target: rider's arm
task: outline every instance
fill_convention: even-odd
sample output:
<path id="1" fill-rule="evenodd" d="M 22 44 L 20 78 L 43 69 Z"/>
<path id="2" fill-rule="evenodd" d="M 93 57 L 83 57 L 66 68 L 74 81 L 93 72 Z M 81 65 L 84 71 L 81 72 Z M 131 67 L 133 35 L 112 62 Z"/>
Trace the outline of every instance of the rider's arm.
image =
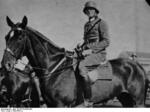
<path id="1" fill-rule="evenodd" d="M 101 20 L 101 22 L 99 24 L 99 28 L 98 29 L 100 33 L 100 36 L 102 37 L 99 37 L 103 39 L 99 42 L 97 43 L 96 44 L 94 48 L 94 51 L 97 52 L 101 51 L 108 47 L 110 43 L 108 31 L 108 27 L 105 21 Z"/>
<path id="2" fill-rule="evenodd" d="M 99 25 L 99 32 L 100 32 L 103 39 L 99 44 L 99 46 L 103 47 L 104 48 L 108 47 L 110 43 L 108 30 L 108 26 L 106 22 L 103 20 L 102 19 Z"/>

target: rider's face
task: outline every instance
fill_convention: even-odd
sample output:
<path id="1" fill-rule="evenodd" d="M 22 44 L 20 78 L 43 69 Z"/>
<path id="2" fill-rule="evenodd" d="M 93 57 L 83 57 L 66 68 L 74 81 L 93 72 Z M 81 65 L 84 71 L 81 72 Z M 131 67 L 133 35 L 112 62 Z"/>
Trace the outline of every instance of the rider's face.
<path id="1" fill-rule="evenodd" d="M 87 8 L 86 15 L 90 18 L 92 18 L 96 16 L 96 12 L 95 9 L 89 8 L 88 10 Z"/>

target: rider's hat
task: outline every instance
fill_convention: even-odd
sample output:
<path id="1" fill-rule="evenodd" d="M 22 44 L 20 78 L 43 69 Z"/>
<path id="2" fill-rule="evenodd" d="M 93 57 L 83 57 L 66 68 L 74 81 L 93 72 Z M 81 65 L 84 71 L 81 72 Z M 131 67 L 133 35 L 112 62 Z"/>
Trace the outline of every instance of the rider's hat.
<path id="1" fill-rule="evenodd" d="M 98 15 L 99 11 L 97 8 L 97 6 L 95 2 L 93 1 L 88 1 L 87 3 L 86 1 L 83 11 L 86 15 L 86 10 L 90 8 L 96 9 L 95 10 Z"/>

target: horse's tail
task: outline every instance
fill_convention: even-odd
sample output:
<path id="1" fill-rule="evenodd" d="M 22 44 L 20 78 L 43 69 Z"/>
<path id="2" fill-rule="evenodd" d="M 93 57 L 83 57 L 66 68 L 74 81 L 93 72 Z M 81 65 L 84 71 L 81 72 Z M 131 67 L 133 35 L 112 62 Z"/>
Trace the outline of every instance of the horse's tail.
<path id="1" fill-rule="evenodd" d="M 148 77 L 148 75 L 143 67 L 137 62 L 137 64 L 141 69 L 142 70 L 145 77 L 145 87 L 144 91 L 145 89 L 144 94 L 144 105 L 146 105 L 146 101 L 147 95 L 148 90 L 150 81 L 150 77 Z"/>
<path id="2" fill-rule="evenodd" d="M 134 67 L 134 69 L 135 71 L 132 71 L 132 72 L 136 72 L 132 74 L 136 74 L 139 73 L 140 76 L 142 76 L 144 80 L 143 80 L 144 82 L 143 82 L 144 85 L 143 85 L 143 89 L 142 90 L 144 91 L 144 94 L 143 95 L 145 95 L 143 96 L 143 103 L 145 105 L 146 102 L 146 98 L 147 98 L 148 87 L 149 88 L 150 76 L 148 77 L 148 75 L 143 67 L 139 62 L 135 61 L 134 62 L 131 61 L 129 61 L 131 66 L 132 65 L 132 67 Z M 134 63 L 134 62 L 136 62 Z M 132 80 L 131 80 L 132 81 Z"/>
<path id="3" fill-rule="evenodd" d="M 144 105 L 146 105 L 146 101 L 148 90 L 149 86 L 149 82 L 150 82 L 148 78 L 146 78 L 145 81 L 145 94 L 144 101 Z"/>
<path id="4" fill-rule="evenodd" d="M 147 95 L 149 91 L 148 90 L 150 87 L 150 73 L 146 73 L 145 76 L 146 74 L 145 78 L 146 76 L 145 81 L 145 101 L 144 104 L 146 101 Z"/>

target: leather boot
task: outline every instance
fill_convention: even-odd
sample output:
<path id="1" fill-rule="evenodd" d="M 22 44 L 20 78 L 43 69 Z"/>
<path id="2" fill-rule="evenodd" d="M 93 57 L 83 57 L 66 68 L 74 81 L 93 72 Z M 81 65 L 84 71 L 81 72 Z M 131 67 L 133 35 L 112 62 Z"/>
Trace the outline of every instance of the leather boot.
<path id="1" fill-rule="evenodd" d="M 93 106 L 93 102 L 90 101 L 90 99 L 92 95 L 91 91 L 91 87 L 90 83 L 88 79 L 88 77 L 87 77 L 85 78 L 84 79 L 83 83 L 84 97 L 84 106 L 88 107 L 92 107 Z"/>

